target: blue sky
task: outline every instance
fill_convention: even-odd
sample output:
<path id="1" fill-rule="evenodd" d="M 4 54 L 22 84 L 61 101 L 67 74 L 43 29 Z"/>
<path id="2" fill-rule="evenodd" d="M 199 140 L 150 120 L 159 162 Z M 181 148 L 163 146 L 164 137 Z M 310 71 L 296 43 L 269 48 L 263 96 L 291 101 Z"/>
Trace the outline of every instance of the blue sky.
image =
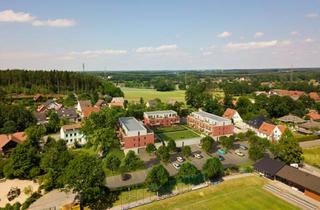
<path id="1" fill-rule="evenodd" d="M 0 69 L 10 68 L 53 69 L 80 70 L 84 62 L 88 70 L 123 70 L 198 69 L 262 68 L 285 67 L 320 67 L 320 0 L 219 0 L 163 0 L 159 1 L 143 0 L 86 1 L 82 0 L 60 0 L 50 1 L 30 0 L 26 1 L 8 0 L 0 0 Z"/>

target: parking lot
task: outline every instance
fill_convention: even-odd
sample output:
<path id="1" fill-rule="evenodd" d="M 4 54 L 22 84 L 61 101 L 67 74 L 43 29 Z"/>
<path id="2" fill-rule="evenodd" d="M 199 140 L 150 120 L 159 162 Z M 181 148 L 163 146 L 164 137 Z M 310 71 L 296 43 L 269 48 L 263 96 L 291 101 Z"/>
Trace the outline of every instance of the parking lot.
<path id="1" fill-rule="evenodd" d="M 146 177 L 148 171 L 152 166 L 160 163 L 155 154 L 151 154 L 151 155 L 146 152 L 144 148 L 140 148 L 139 151 L 139 156 L 144 162 L 147 170 L 141 170 L 134 172 L 128 173 L 132 176 L 129 180 L 123 181 L 120 176 L 107 177 L 107 187 L 113 188 L 133 185 L 136 184 L 143 183 Z M 248 143 L 246 142 L 237 143 L 237 141 L 234 145 L 234 149 L 230 150 L 225 154 L 221 156 L 225 159 L 221 161 L 224 167 L 226 168 L 231 166 L 244 164 L 248 162 L 249 160 L 248 154 L 248 150 L 239 149 L 241 144 L 248 147 Z M 192 154 L 189 158 L 184 158 L 184 162 L 189 162 L 196 166 L 197 169 L 202 170 L 203 166 L 208 159 L 212 157 L 219 157 L 219 154 L 217 152 L 220 147 L 217 147 L 212 153 L 208 154 L 201 149 L 198 145 L 190 145 Z M 168 171 L 171 176 L 177 175 L 178 171 L 171 163 L 177 163 L 182 164 L 177 161 L 178 156 L 183 157 L 178 153 L 171 154 L 169 163 L 163 165 Z M 238 156 L 235 152 L 238 148 L 244 155 L 243 157 Z M 199 158 L 195 158 L 193 155 L 195 153 L 199 154 L 203 157 Z"/>

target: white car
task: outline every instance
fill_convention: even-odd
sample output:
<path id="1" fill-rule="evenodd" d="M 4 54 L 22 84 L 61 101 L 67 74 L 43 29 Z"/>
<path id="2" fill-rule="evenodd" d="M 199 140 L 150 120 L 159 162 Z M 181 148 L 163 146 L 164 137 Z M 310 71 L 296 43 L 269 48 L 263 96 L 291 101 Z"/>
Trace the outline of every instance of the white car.
<path id="1" fill-rule="evenodd" d="M 172 163 L 173 167 L 178 170 L 179 170 L 180 166 L 180 164 L 176 163 Z"/>
<path id="2" fill-rule="evenodd" d="M 237 150 L 236 149 L 235 154 L 241 157 L 245 156 L 241 151 Z"/>
<path id="3" fill-rule="evenodd" d="M 200 159 L 202 158 L 202 155 L 197 153 L 195 153 L 194 156 L 195 158 Z"/>
<path id="4" fill-rule="evenodd" d="M 178 156 L 177 159 L 177 161 L 181 163 L 185 161 L 184 160 L 182 157 Z"/>

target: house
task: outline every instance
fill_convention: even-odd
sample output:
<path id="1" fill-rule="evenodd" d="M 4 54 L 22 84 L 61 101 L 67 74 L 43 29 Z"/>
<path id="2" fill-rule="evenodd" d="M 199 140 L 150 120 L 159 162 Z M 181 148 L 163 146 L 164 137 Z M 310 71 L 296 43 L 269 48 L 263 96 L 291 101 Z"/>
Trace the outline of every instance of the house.
<path id="1" fill-rule="evenodd" d="M 204 133 L 213 137 L 217 137 L 222 136 L 231 135 L 233 134 L 234 126 L 231 121 L 232 120 L 228 119 L 209 113 L 199 110 L 201 111 L 193 112 L 187 117 L 187 122 L 189 126 L 198 130 Z"/>
<path id="2" fill-rule="evenodd" d="M 43 98 L 44 97 L 40 94 L 36 94 L 33 98 L 34 101 L 37 102 L 42 100 Z"/>
<path id="3" fill-rule="evenodd" d="M 69 125 L 65 125 L 61 127 L 60 132 L 60 138 L 66 141 L 67 146 L 73 146 L 76 142 L 82 145 L 86 144 L 86 140 L 85 136 L 81 133 L 81 124 L 71 124 Z"/>
<path id="4" fill-rule="evenodd" d="M 314 101 L 319 102 L 320 101 L 320 97 L 318 93 L 316 92 L 311 92 L 307 95 L 310 95 L 308 96 L 314 100 Z"/>
<path id="5" fill-rule="evenodd" d="M 80 113 L 82 113 L 84 108 L 89 107 L 93 106 L 92 105 L 90 100 L 80 100 L 80 102 L 79 100 L 77 104 L 76 108 L 77 106 L 77 111 Z"/>
<path id="6" fill-rule="evenodd" d="M 265 122 L 263 122 L 257 131 L 257 135 L 262 138 L 266 138 L 270 141 L 278 141 L 281 137 L 284 132 L 285 132 L 286 128 L 284 125 L 276 125 Z"/>
<path id="7" fill-rule="evenodd" d="M 320 120 L 320 115 L 317 111 L 313 110 L 310 110 L 308 114 L 305 115 L 310 118 L 312 120 L 316 121 Z"/>
<path id="8" fill-rule="evenodd" d="M 227 108 L 223 115 L 224 118 L 232 120 L 233 123 L 235 124 L 243 122 L 242 118 L 241 117 L 237 111 L 233 109 L 229 108 Z"/>
<path id="9" fill-rule="evenodd" d="M 70 108 L 63 108 L 57 111 L 57 115 L 58 113 L 59 118 L 63 118 L 68 120 L 72 122 L 78 122 L 79 120 L 79 116 L 76 110 L 76 108 L 72 107 Z"/>
<path id="10" fill-rule="evenodd" d="M 180 118 L 176 112 L 172 110 L 167 110 L 163 111 L 160 111 L 144 112 L 144 124 L 150 126 L 170 126 L 174 124 L 179 124 L 180 122 Z"/>
<path id="11" fill-rule="evenodd" d="M 144 147 L 148 144 L 153 144 L 155 141 L 154 133 L 146 128 L 143 124 L 143 123 L 138 121 L 136 118 L 132 117 L 122 117 L 118 119 L 119 123 L 119 128 L 120 126 L 119 132 L 121 145 L 126 149 L 136 149 L 140 147 Z"/>
<path id="12" fill-rule="evenodd" d="M 260 84 L 261 86 L 265 86 L 271 88 L 274 86 L 274 82 L 261 82 Z"/>
<path id="13" fill-rule="evenodd" d="M 88 118 L 91 114 L 92 113 L 96 113 L 100 111 L 100 108 L 98 107 L 93 106 L 95 107 L 85 107 L 80 115 L 81 115 L 82 118 Z"/>
<path id="14" fill-rule="evenodd" d="M 271 179 L 275 179 L 275 176 L 278 171 L 283 167 L 285 166 L 285 163 L 281 161 L 274 159 L 271 158 L 267 156 L 257 161 L 253 166 L 254 170 L 258 172 L 264 176 Z"/>
<path id="15" fill-rule="evenodd" d="M 150 100 L 146 103 L 146 107 L 149 108 L 154 108 L 158 105 L 158 101 L 156 100 Z"/>
<path id="16" fill-rule="evenodd" d="M 287 165 L 286 165 L 280 169 L 276 174 L 276 179 L 288 185 L 297 189 L 302 192 L 307 196 L 312 198 L 318 201 L 320 201 L 320 177 L 313 175 L 298 169 Z"/>
<path id="17" fill-rule="evenodd" d="M 15 147 L 16 147 L 17 144 L 21 144 L 26 141 L 27 137 L 27 135 L 23 132 L 15 132 L 17 133 L 9 134 L 0 134 L 0 153 L 6 153 L 8 152 Z"/>
<path id="18" fill-rule="evenodd" d="M 107 107 L 107 102 L 105 100 L 99 99 L 94 106 L 97 107 L 102 108 L 103 107 Z"/>
<path id="19" fill-rule="evenodd" d="M 267 157 L 264 157 L 258 161 L 253 165 L 254 169 L 262 175 L 268 178 L 279 181 L 292 187 L 293 187 L 302 192 L 307 196 L 316 200 L 320 202 L 320 177 L 310 174 L 306 172 L 290 166 L 286 165 L 284 162 Z"/>
<path id="20" fill-rule="evenodd" d="M 297 116 L 289 114 L 289 115 L 284 116 L 277 119 L 281 122 L 286 123 L 300 124 L 305 122 L 305 120 Z"/>
<path id="21" fill-rule="evenodd" d="M 259 129 L 263 122 L 270 122 L 271 124 L 271 120 L 263 116 L 260 116 L 256 117 L 248 121 L 247 123 L 251 128 L 253 130 Z"/>
<path id="22" fill-rule="evenodd" d="M 37 111 L 40 112 L 45 112 L 49 110 L 54 110 L 56 111 L 62 108 L 62 104 L 60 104 L 53 100 L 47 100 L 46 102 L 41 105 L 38 106 Z"/>
<path id="23" fill-rule="evenodd" d="M 110 103 L 109 102 L 109 107 L 117 107 L 124 108 L 124 98 L 122 97 L 115 97 L 113 98 L 112 99 Z"/>
<path id="24" fill-rule="evenodd" d="M 287 96 L 291 97 L 292 99 L 297 100 L 300 96 L 305 95 L 305 92 L 301 91 L 293 90 L 287 90 L 277 89 L 273 89 L 275 90 L 271 90 L 270 93 L 272 95 Z"/>

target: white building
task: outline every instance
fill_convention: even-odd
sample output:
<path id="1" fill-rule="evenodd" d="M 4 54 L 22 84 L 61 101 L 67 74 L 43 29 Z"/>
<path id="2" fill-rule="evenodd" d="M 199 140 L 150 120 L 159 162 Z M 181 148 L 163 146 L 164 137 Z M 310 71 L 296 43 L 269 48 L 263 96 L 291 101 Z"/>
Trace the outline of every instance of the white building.
<path id="1" fill-rule="evenodd" d="M 235 124 L 242 123 L 243 121 L 241 117 L 237 111 L 233 109 L 229 108 L 227 108 L 223 115 L 223 117 L 228 119 L 233 120 L 231 121 Z"/>
<path id="2" fill-rule="evenodd" d="M 86 144 L 86 140 L 84 135 L 81 133 L 80 128 L 81 130 L 81 125 L 79 124 L 73 124 L 69 125 L 65 125 L 61 127 L 60 132 L 60 138 L 66 141 L 68 147 L 69 146 L 73 146 L 76 142 L 81 145 L 82 145 Z"/>
<path id="3" fill-rule="evenodd" d="M 270 141 L 278 141 L 281 137 L 284 132 L 285 132 L 286 128 L 284 125 L 274 125 L 269 123 L 263 122 L 262 124 L 256 132 L 258 136 L 262 138 L 266 138 Z"/>

